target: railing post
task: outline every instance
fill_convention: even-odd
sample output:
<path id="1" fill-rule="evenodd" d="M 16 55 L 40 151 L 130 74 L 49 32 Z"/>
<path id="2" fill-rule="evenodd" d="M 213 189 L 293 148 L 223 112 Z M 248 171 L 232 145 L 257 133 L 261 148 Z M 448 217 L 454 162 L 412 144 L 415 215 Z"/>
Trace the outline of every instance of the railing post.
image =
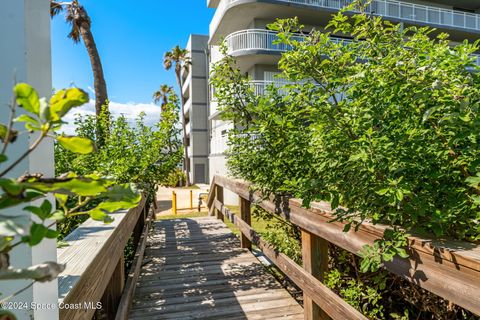
<path id="1" fill-rule="evenodd" d="M 324 279 L 324 275 L 328 270 L 328 242 L 325 240 L 307 231 L 303 230 L 301 231 L 302 239 L 302 252 L 303 268 L 322 282 Z M 304 305 L 304 320 L 323 320 L 330 319 L 330 317 L 304 293 L 303 297 Z"/>
<path id="2" fill-rule="evenodd" d="M 190 209 L 193 209 L 193 192 L 194 191 L 190 190 Z"/>
<path id="3" fill-rule="evenodd" d="M 175 191 L 172 191 L 172 212 L 175 216 L 177 213 L 177 196 Z"/>
<path id="4" fill-rule="evenodd" d="M 146 218 L 148 214 L 148 205 L 146 202 L 145 204 L 140 215 L 133 231 L 133 242 L 135 249 L 142 235 L 143 230 L 145 223 Z"/>
<path id="5" fill-rule="evenodd" d="M 124 264 L 125 262 L 123 253 L 120 258 L 113 274 L 112 275 L 108 285 L 101 299 L 101 309 L 97 310 L 96 314 L 97 318 L 115 319 L 116 314 L 118 307 L 123 291 L 125 283 L 125 273 Z"/>
<path id="6" fill-rule="evenodd" d="M 245 199 L 239 196 L 239 200 L 240 208 L 239 207 L 241 219 L 249 225 L 251 225 L 251 205 L 250 201 Z M 252 247 L 251 242 L 242 232 L 241 235 L 241 247 L 247 249 L 251 251 Z"/>
<path id="7" fill-rule="evenodd" d="M 224 202 L 224 191 L 222 186 L 216 185 L 215 188 L 215 199 L 221 203 L 223 204 Z M 224 217 L 222 211 L 217 208 L 215 208 L 215 212 L 216 218 L 221 220 L 224 221 Z"/>

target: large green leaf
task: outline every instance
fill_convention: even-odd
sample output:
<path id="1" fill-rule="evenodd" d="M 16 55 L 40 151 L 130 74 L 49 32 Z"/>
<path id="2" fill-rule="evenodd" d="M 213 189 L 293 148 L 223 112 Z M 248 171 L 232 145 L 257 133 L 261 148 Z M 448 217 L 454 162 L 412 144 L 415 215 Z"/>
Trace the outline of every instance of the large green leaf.
<path id="1" fill-rule="evenodd" d="M 30 246 L 34 246 L 38 244 L 44 239 L 47 234 L 48 230 L 49 229 L 42 224 L 33 223 L 30 229 L 30 235 L 28 238 L 28 242 Z"/>
<path id="2" fill-rule="evenodd" d="M 31 116 L 27 114 L 23 114 L 21 115 L 15 119 L 15 122 L 22 122 L 27 124 L 31 126 L 29 127 L 39 127 L 40 125 L 38 121 Z"/>
<path id="3" fill-rule="evenodd" d="M 65 194 L 71 195 L 88 196 L 97 196 L 102 193 L 107 192 L 107 188 L 111 185 L 110 181 L 103 179 L 96 179 L 81 177 L 73 178 L 69 180 L 64 182 L 43 183 L 35 182 L 30 182 L 25 184 L 29 187 L 43 192 L 49 192 Z"/>
<path id="4" fill-rule="evenodd" d="M 100 209 L 107 212 L 112 213 L 119 210 L 124 210 L 136 207 L 138 204 L 138 202 L 122 201 L 117 201 L 113 202 L 107 201 L 99 204 L 95 209 L 96 210 Z"/>
<path id="5" fill-rule="evenodd" d="M 38 190 L 28 190 L 24 192 L 23 192 L 21 197 L 18 196 L 14 197 L 4 194 L 0 196 L 0 209 L 4 209 L 6 208 L 15 206 L 22 203 L 26 203 L 36 199 L 44 196 L 44 193 Z"/>
<path id="6" fill-rule="evenodd" d="M 25 83 L 18 83 L 14 88 L 14 92 L 16 99 L 17 104 L 27 111 L 38 115 L 40 110 L 40 103 L 38 95 L 35 89 L 29 85 Z"/>
<path id="7" fill-rule="evenodd" d="M 130 202 L 138 204 L 141 199 L 141 195 L 135 189 L 133 184 L 122 184 L 120 185 L 116 185 L 111 188 L 105 193 L 101 196 L 103 196 L 107 197 L 110 201 L 130 201 Z"/>
<path id="8" fill-rule="evenodd" d="M 24 208 L 23 209 L 23 210 L 31 212 L 39 217 L 41 220 L 45 220 L 50 216 L 52 208 L 50 201 L 46 200 L 44 200 L 41 206 L 38 207 L 34 206 L 28 206 Z"/>
<path id="9" fill-rule="evenodd" d="M 0 179 L 0 187 L 7 193 L 14 196 L 18 196 L 24 189 L 24 186 L 20 183 L 13 179 Z"/>
<path id="10" fill-rule="evenodd" d="M 105 223 L 110 223 L 114 221 L 114 219 L 105 212 L 100 209 L 94 209 L 87 212 L 93 220 L 97 221 L 101 221 Z"/>
<path id="11" fill-rule="evenodd" d="M 66 149 L 75 153 L 82 154 L 88 154 L 93 152 L 95 148 L 94 149 L 94 145 L 93 141 L 87 138 L 77 137 L 64 136 L 60 136 L 56 138 L 60 145 Z"/>
<path id="12" fill-rule="evenodd" d="M 62 90 L 58 91 L 55 95 L 53 95 L 50 101 L 50 116 L 53 121 L 57 121 L 61 119 L 65 114 L 73 108 L 80 106 L 88 102 L 89 98 L 88 94 L 84 91 L 75 87 L 70 89 Z"/>

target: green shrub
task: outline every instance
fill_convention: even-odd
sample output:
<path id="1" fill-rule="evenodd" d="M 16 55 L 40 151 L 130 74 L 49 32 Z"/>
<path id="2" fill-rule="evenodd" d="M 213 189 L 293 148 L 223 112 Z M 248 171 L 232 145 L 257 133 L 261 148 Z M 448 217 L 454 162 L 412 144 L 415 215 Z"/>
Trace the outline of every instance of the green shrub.
<path id="1" fill-rule="evenodd" d="M 185 186 L 186 184 L 186 175 L 184 171 L 178 168 L 177 168 L 168 175 L 161 183 L 163 185 L 169 187 L 178 187 Z"/>
<path id="2" fill-rule="evenodd" d="M 472 55 L 478 48 L 477 44 L 464 43 L 452 48 L 445 33 L 432 38 L 432 30 L 428 28 L 401 28 L 377 17 L 360 14 L 349 17 L 340 11 L 328 25 L 337 33 L 352 34 L 355 40 L 350 43 L 331 42 L 329 32 L 314 31 L 302 42 L 296 41 L 295 33 L 303 28 L 294 20 L 281 20 L 269 27 L 279 31 L 279 40 L 294 49 L 282 55 L 279 65 L 283 72 L 282 77 L 293 82 L 280 90 L 271 86 L 264 97 L 256 97 L 247 81 L 235 67 L 233 58 L 227 57 L 214 67 L 212 83 L 216 86 L 216 95 L 226 119 L 236 123 L 230 142 L 229 166 L 234 175 L 248 180 L 266 191 L 303 198 L 306 206 L 313 200 L 330 201 L 334 209 L 343 206 L 350 210 L 335 210 L 337 218 L 355 225 L 365 220 L 411 229 L 417 232 L 474 241 L 480 239 L 480 145 L 477 140 L 480 135 L 479 103 L 480 99 L 480 79 Z"/>
<path id="3" fill-rule="evenodd" d="M 435 35 L 430 28 L 402 27 L 368 14 L 347 15 L 342 11 L 333 17 L 326 30 L 312 31 L 304 41 L 298 41 L 298 34 L 303 28 L 296 19 L 280 20 L 268 28 L 278 31 L 279 42 L 293 48 L 280 59 L 281 77 L 291 82 L 280 87 L 271 84 L 262 96 L 257 96 L 249 78 L 239 71 L 234 58 L 227 55 L 213 67 L 211 80 L 223 118 L 236 124 L 229 137 L 228 166 L 233 176 L 247 180 L 267 195 L 302 198 L 307 208 L 313 200 L 331 202 L 336 219 L 346 223 L 345 232 L 367 220 L 388 225 L 384 238 L 361 252 L 363 260 L 332 257 L 332 267 L 342 272 L 329 274 L 329 285 L 346 300 L 371 318 L 408 318 L 410 309 L 415 317 L 423 314 L 419 306 L 428 308 L 427 314 L 435 318 L 475 318 L 460 308 L 451 309 L 446 301 L 390 275 L 391 288 L 401 290 L 402 296 L 385 290 L 385 286 L 370 279 L 378 273 L 383 261 L 391 261 L 396 254 L 405 257 L 406 232 L 414 232 L 430 237 L 446 237 L 474 242 L 480 240 L 480 126 L 480 68 L 476 66 L 472 54 L 479 50 L 478 42 L 470 45 L 467 41 L 452 48 L 446 34 Z M 352 34 L 353 42 L 336 43 L 330 40 L 331 33 Z M 275 238 L 269 240 L 281 246 Z"/>
<path id="4" fill-rule="evenodd" d="M 83 155 L 74 154 L 59 144 L 55 144 L 55 166 L 57 174 L 70 171 L 80 172 L 81 174 L 95 172 L 108 176 L 119 183 L 134 183 L 150 197 L 156 192 L 157 186 L 170 176 L 176 169 L 182 158 L 182 150 L 178 126 L 178 99 L 175 95 L 171 95 L 167 104 L 163 108 L 160 121 L 155 128 L 145 125 L 143 113 L 137 118 L 134 124 L 129 124 L 124 115 L 115 119 L 103 116 L 98 119 L 94 116 L 78 117 L 75 122 L 77 135 L 96 141 L 96 129 L 98 121 L 110 133 L 104 140 L 102 145 L 94 153 Z M 66 234 L 83 221 L 68 221 L 60 226 L 62 234 Z"/>

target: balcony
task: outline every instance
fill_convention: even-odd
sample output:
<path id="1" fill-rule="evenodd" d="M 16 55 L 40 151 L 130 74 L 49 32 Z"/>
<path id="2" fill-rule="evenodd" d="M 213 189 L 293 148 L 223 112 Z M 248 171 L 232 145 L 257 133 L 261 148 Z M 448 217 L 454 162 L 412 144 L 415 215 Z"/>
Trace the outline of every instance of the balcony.
<path id="1" fill-rule="evenodd" d="M 183 82 L 182 87 L 182 94 L 185 96 L 189 96 L 190 94 L 190 92 L 188 92 L 189 88 L 191 83 L 192 77 L 188 76 Z"/>
<path id="2" fill-rule="evenodd" d="M 228 49 L 227 53 L 238 58 L 237 61 L 237 66 L 244 72 L 248 71 L 253 65 L 264 64 L 272 65 L 277 64 L 281 54 L 282 53 L 292 49 L 291 46 L 283 44 L 275 44 L 275 42 L 278 38 L 276 32 L 263 29 L 247 29 L 232 33 L 225 38 L 225 42 Z M 332 41 L 339 43 L 344 42 L 351 42 L 347 39 L 331 37 Z M 303 36 L 292 37 L 297 41 L 302 41 L 306 38 Z"/>
<path id="3" fill-rule="evenodd" d="M 284 44 L 275 44 L 274 42 L 278 40 L 277 33 L 272 31 L 261 29 L 248 29 L 235 32 L 227 36 L 225 39 L 226 44 L 228 48 L 228 54 L 235 56 L 254 54 L 268 54 L 281 53 L 293 49 L 289 46 Z M 304 37 L 299 36 L 297 40 L 302 41 Z"/>
<path id="4" fill-rule="evenodd" d="M 237 60 L 237 64 L 241 71 L 246 71 L 252 66 L 258 64 L 275 64 L 278 62 L 280 54 L 292 49 L 292 47 L 283 43 L 277 44 L 275 42 L 278 38 L 276 32 L 263 29 L 248 29 L 235 32 L 229 35 L 225 38 L 225 42 L 228 49 L 227 53 L 230 55 L 243 58 Z M 350 43 L 353 41 L 348 39 L 335 37 L 330 37 L 331 41 L 338 43 Z M 477 65 L 480 65 L 480 54 L 474 54 L 475 60 Z M 303 41 L 306 38 L 303 36 L 297 36 L 292 38 L 299 41 Z"/>
<path id="5" fill-rule="evenodd" d="M 264 95 L 267 89 L 270 85 L 273 85 L 277 87 L 280 87 L 279 91 L 281 94 L 286 92 L 280 88 L 284 85 L 289 84 L 290 84 L 290 82 L 284 81 L 280 81 L 274 80 L 276 81 L 258 80 L 254 80 L 250 82 L 250 84 L 254 90 L 255 95 L 259 96 Z"/>
<path id="6" fill-rule="evenodd" d="M 242 21 L 235 18 L 242 12 L 244 17 L 247 14 L 256 14 L 251 17 L 261 16 L 264 18 L 273 19 L 296 15 L 302 18 L 304 14 L 307 20 L 304 23 L 316 24 L 328 21 L 329 15 L 325 15 L 317 14 L 315 18 L 310 9 L 315 9 L 322 10 L 328 13 L 339 10 L 352 2 L 351 0 L 273 0 L 268 2 L 268 4 L 258 0 L 221 0 L 218 6 L 214 17 L 210 25 L 210 33 L 211 39 L 218 39 L 218 37 L 229 32 L 232 24 L 239 23 L 238 27 L 242 27 Z M 416 4 L 393 0 L 373 0 L 367 11 L 394 21 L 405 22 L 410 24 L 431 25 L 438 28 L 453 29 L 470 33 L 480 33 L 480 14 L 466 12 L 432 6 Z M 226 13 L 235 7 L 239 7 L 237 12 L 232 12 L 227 18 Z M 255 6 L 251 5 L 251 12 L 246 9 L 247 5 L 255 2 Z M 282 9 L 277 5 L 282 5 L 289 6 L 288 10 Z"/>
<path id="7" fill-rule="evenodd" d="M 225 40 L 228 50 L 228 54 L 235 56 L 254 54 L 279 54 L 292 49 L 292 47 L 281 43 L 276 45 L 275 42 L 278 38 L 276 32 L 263 29 L 248 29 L 235 32 L 227 36 Z M 335 37 L 334 37 L 330 37 L 332 41 L 338 43 L 347 43 L 352 41 L 348 39 Z M 292 37 L 293 40 L 302 41 L 306 38 L 303 36 Z"/>
<path id="8" fill-rule="evenodd" d="M 228 135 L 222 135 L 224 136 L 213 137 L 210 142 L 210 149 L 211 147 L 210 154 L 213 155 L 221 155 L 225 153 L 225 152 L 228 148 Z"/>
<path id="9" fill-rule="evenodd" d="M 189 158 L 192 158 L 193 154 L 193 150 L 192 146 L 188 146 L 187 149 L 188 154 Z"/>
<path id="10" fill-rule="evenodd" d="M 474 59 L 475 57 L 475 62 L 477 66 L 480 66 L 480 54 L 473 54 Z"/>

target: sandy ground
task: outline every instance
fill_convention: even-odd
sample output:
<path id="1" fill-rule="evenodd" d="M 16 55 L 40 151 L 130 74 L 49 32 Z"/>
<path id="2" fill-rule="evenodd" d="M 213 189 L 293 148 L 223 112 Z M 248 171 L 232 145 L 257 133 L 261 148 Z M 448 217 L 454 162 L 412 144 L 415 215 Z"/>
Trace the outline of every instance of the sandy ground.
<path id="1" fill-rule="evenodd" d="M 200 193 L 208 193 L 209 185 L 197 185 L 200 189 L 192 189 L 174 188 L 160 187 L 157 193 L 157 200 L 158 208 L 156 211 L 156 215 L 169 215 L 173 214 L 172 209 L 172 192 L 174 191 L 177 195 L 177 214 L 183 214 L 187 213 L 198 212 L 198 208 L 199 196 Z M 193 201 L 193 210 L 190 206 L 190 191 L 192 191 Z M 206 210 L 205 200 L 202 204 L 202 211 Z"/>

